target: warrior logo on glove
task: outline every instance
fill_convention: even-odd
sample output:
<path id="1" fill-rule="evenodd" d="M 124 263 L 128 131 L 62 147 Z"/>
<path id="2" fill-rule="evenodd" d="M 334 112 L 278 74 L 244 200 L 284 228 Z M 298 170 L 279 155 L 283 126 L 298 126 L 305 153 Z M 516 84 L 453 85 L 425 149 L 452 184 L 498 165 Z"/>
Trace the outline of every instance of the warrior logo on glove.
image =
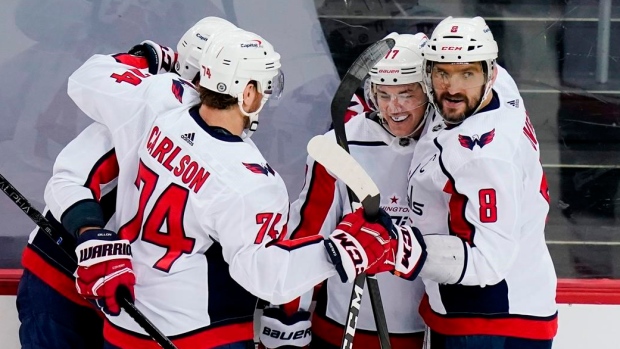
<path id="1" fill-rule="evenodd" d="M 131 256 L 131 246 L 125 242 L 118 242 L 113 244 L 103 245 L 96 245 L 85 248 L 79 251 L 80 255 L 79 258 L 79 262 L 83 263 L 90 259 L 103 257 L 110 256 Z"/>

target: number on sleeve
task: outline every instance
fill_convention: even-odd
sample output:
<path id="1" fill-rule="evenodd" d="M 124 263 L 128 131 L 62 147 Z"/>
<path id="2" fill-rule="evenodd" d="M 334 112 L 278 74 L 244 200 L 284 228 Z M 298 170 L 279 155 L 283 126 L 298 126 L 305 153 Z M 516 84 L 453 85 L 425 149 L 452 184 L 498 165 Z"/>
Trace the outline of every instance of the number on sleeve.
<path id="1" fill-rule="evenodd" d="M 481 189 L 479 192 L 479 199 L 480 207 L 479 211 L 480 215 L 480 221 L 483 223 L 492 223 L 497 221 L 496 191 L 491 188 L 486 189 Z"/>
<path id="2" fill-rule="evenodd" d="M 122 74 L 113 73 L 110 77 L 115 79 L 115 82 L 119 83 L 124 82 L 128 83 L 132 85 L 136 86 L 142 82 L 142 79 L 147 77 L 150 75 L 142 73 L 139 69 L 131 69 L 126 71 Z"/>
<path id="3" fill-rule="evenodd" d="M 139 205 L 136 215 L 128 222 L 119 229 L 119 237 L 134 242 L 142 231 L 142 240 L 149 243 L 165 248 L 167 252 L 152 266 L 165 272 L 169 272 L 174 262 L 184 254 L 192 253 L 195 243 L 195 238 L 186 237 L 183 224 L 183 219 L 189 192 L 186 188 L 173 184 L 167 187 L 157 199 L 142 228 L 140 229 L 144 216 L 145 208 L 152 195 L 158 180 L 157 174 L 140 162 L 138 174 L 135 184 L 140 193 Z M 166 233 L 160 230 L 166 222 Z"/>
<path id="4" fill-rule="evenodd" d="M 276 240 L 279 234 L 279 233 L 275 228 L 281 219 L 282 215 L 283 214 L 279 213 L 274 217 L 274 213 L 258 213 L 256 216 L 256 224 L 260 224 L 261 226 L 255 240 L 255 244 L 261 244 L 266 234 L 274 240 Z"/>

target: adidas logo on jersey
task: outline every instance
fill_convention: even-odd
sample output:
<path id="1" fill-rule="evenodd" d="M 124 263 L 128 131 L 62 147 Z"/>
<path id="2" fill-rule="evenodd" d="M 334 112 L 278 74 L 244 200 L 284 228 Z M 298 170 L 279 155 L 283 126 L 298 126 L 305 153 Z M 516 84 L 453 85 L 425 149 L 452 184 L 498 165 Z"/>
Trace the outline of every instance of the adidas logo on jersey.
<path id="1" fill-rule="evenodd" d="M 194 139 L 195 137 L 195 133 L 186 133 L 188 134 L 184 134 L 180 137 L 184 140 L 189 144 L 192 146 L 193 146 Z"/>
<path id="2" fill-rule="evenodd" d="M 517 98 L 516 100 L 512 100 L 507 102 L 507 104 L 508 104 L 516 108 L 519 108 L 519 101 Z"/>

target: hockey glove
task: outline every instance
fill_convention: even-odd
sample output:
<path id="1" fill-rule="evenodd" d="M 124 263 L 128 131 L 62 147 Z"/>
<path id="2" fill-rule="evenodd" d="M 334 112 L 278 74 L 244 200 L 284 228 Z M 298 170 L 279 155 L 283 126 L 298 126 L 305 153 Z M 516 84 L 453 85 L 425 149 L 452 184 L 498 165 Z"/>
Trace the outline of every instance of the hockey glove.
<path id="1" fill-rule="evenodd" d="M 299 311 L 289 316 L 281 308 L 265 308 L 260 321 L 259 347 L 271 349 L 286 347 L 287 348 L 302 348 L 306 347 L 310 344 L 312 336 L 311 329 L 310 312 L 306 311 Z"/>
<path id="2" fill-rule="evenodd" d="M 364 216 L 363 209 L 358 209 L 353 213 L 347 214 L 339 224 L 334 232 L 325 241 L 326 248 L 329 256 L 343 282 L 352 282 L 357 275 L 365 272 L 372 275 L 381 272 L 394 270 L 394 255 L 390 235 L 383 224 L 368 222 Z"/>
<path id="3" fill-rule="evenodd" d="M 106 313 L 115 316 L 120 313 L 120 308 L 116 298 L 117 288 L 124 286 L 133 301 L 134 295 L 135 276 L 132 269 L 131 256 L 131 247 L 128 240 L 120 240 L 116 233 L 103 229 L 92 229 L 84 232 L 78 238 L 76 250 L 78 261 L 78 267 L 75 273 L 77 292 L 87 299 L 95 301 L 96 305 Z"/>
<path id="4" fill-rule="evenodd" d="M 145 40 L 140 44 L 133 47 L 128 53 L 136 56 L 145 57 L 147 61 L 149 73 L 154 75 L 158 73 L 162 70 L 166 72 L 172 72 L 177 59 L 177 55 L 172 48 L 160 45 L 150 40 Z"/>
<path id="5" fill-rule="evenodd" d="M 395 275 L 408 280 L 412 280 L 416 278 L 420 272 L 426 260 L 427 255 L 425 243 L 421 233 L 417 228 L 408 226 L 395 226 L 394 231 L 398 238 L 394 241 L 397 241 L 394 248 L 396 254 L 394 271 L 392 273 Z"/>

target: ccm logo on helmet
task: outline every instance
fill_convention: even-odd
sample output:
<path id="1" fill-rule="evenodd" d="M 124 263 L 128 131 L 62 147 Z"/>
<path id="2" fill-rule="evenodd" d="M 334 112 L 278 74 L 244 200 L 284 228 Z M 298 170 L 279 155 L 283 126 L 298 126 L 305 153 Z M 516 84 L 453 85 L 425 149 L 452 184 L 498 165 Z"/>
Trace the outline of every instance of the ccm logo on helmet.
<path id="1" fill-rule="evenodd" d="M 250 48 L 250 47 L 254 48 L 258 48 L 262 46 L 262 42 L 259 40 L 252 40 L 251 42 L 247 43 L 242 43 L 240 46 L 243 48 Z"/>
<path id="2" fill-rule="evenodd" d="M 287 332 L 283 331 L 273 330 L 266 326 L 263 330 L 263 334 L 268 336 L 274 338 L 282 340 L 295 340 L 311 336 L 311 329 L 309 328 L 305 330 L 300 330 L 293 332 Z"/>
<path id="3" fill-rule="evenodd" d="M 398 73 L 401 71 L 398 69 L 379 69 L 378 73 L 385 73 L 387 74 Z"/>
<path id="4" fill-rule="evenodd" d="M 444 46 L 440 49 L 443 51 L 445 50 L 454 51 L 459 51 L 463 49 L 462 47 L 454 46 Z"/>

